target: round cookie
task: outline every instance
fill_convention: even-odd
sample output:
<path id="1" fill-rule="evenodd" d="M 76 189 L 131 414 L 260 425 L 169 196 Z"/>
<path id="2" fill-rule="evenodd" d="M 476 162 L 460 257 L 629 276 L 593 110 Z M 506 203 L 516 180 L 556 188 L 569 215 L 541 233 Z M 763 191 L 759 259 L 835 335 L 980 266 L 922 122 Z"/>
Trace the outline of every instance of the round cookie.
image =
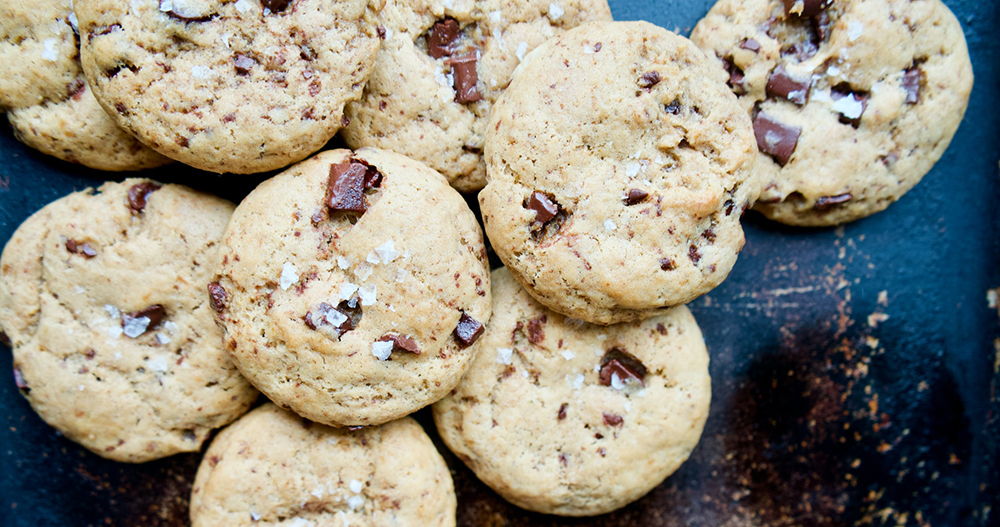
<path id="1" fill-rule="evenodd" d="M 407 526 L 450 527 L 455 525 L 456 498 L 451 477 L 445 462 L 419 424 L 409 418 L 357 431 L 331 428 L 309 422 L 272 404 L 267 404 L 254 410 L 220 433 L 206 452 L 193 485 L 190 511 L 192 527 L 215 526 L 289 525 L 294 527 L 341 526 Z"/>
<path id="2" fill-rule="evenodd" d="M 116 126 L 94 98 L 82 73 L 74 31 L 75 18 L 68 0 L 40 0 L 36 2 L 23 3 L 11 1 L 0 3 L 0 109 L 7 112 L 16 137 L 24 143 L 46 154 L 95 169 L 116 171 L 145 169 L 167 164 L 170 160 L 148 148 Z"/>
<path id="3" fill-rule="evenodd" d="M 15 383 L 37 413 L 51 426 L 100 456 L 119 461 L 142 462 L 182 452 L 196 452 L 214 428 L 226 425 L 248 409 L 258 393 L 239 375 L 222 345 L 221 331 L 216 327 L 206 292 L 221 237 L 233 207 L 229 202 L 176 185 L 161 186 L 145 179 L 130 179 L 62 197 L 34 214 L 17 229 L 0 258 L 0 326 L 12 343 Z"/>
<path id="4" fill-rule="evenodd" d="M 220 2 L 205 0 L 76 0 L 75 8 L 79 21 L 84 69 L 97 98 L 116 122 L 158 152 L 200 169 L 218 172 L 251 173 L 280 168 L 305 157 L 322 147 L 343 124 L 343 104 L 360 97 L 378 51 L 377 14 L 382 0 L 243 0 Z"/>
<path id="5" fill-rule="evenodd" d="M 341 132 L 350 147 L 372 146 L 391 150 L 421 161 L 446 176 L 454 187 L 464 192 L 480 190 L 486 183 L 482 151 L 490 108 L 508 84 L 514 70 L 526 54 L 546 40 L 586 21 L 612 20 L 607 0 L 459 0 L 455 2 L 388 0 L 381 14 L 387 37 L 379 52 L 374 71 L 361 100 L 348 105 L 347 114 L 351 123 Z"/>
<path id="6" fill-rule="evenodd" d="M 759 189 L 752 170 L 756 149 L 750 121 L 724 83 L 720 69 L 688 40 L 645 22 L 587 23 L 543 44 L 527 57 L 492 111 L 485 148 L 489 183 L 479 195 L 488 239 L 511 273 L 540 302 L 560 313 L 594 323 L 607 324 L 653 316 L 674 305 L 685 303 L 721 284 L 733 266 L 745 239 L 739 222 L 742 210 L 756 199 Z"/>
<path id="7" fill-rule="evenodd" d="M 240 205 L 229 224 L 223 243 L 221 270 L 212 289 L 227 343 L 238 367 L 250 381 L 276 403 L 314 421 L 334 426 L 374 425 L 400 418 L 443 397 L 457 384 L 475 356 L 468 346 L 479 336 L 490 316 L 489 274 L 481 230 L 464 200 L 442 176 L 421 163 L 397 154 L 368 148 L 357 151 L 337 150 L 324 152 L 259 185 Z"/>
<path id="8" fill-rule="evenodd" d="M 919 1 L 901 0 L 799 0 L 720 0 L 694 30 L 691 39 L 720 58 L 743 108 L 753 116 L 760 151 L 757 169 L 763 189 L 755 208 L 771 219 L 792 225 L 825 226 L 848 222 L 881 211 L 916 185 L 944 153 L 965 113 L 973 82 L 973 73 L 961 26 L 949 9 L 938 0 Z"/>
<path id="9" fill-rule="evenodd" d="M 477 359 L 455 392 L 433 406 L 435 421 L 444 441 L 485 483 L 514 504 L 533 511 L 570 516 L 594 515 L 609 512 L 637 499 L 664 480 L 686 460 L 699 440 L 709 409 L 711 383 L 708 371 L 709 357 L 698 326 L 687 307 L 679 306 L 651 319 L 604 327 L 592 325 L 558 315 L 535 302 L 503 268 L 493 273 L 494 314 L 479 343 Z"/>

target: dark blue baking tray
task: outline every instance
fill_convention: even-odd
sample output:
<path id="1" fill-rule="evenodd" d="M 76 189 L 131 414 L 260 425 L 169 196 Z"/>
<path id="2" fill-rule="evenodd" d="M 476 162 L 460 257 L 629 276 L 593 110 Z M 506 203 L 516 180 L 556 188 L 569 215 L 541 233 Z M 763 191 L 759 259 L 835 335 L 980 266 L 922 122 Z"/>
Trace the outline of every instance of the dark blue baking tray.
<path id="1" fill-rule="evenodd" d="M 728 281 L 691 306 L 703 330 L 712 357 L 713 397 L 711 412 L 701 443 L 680 470 L 646 497 L 620 511 L 595 518 L 565 519 L 528 513 L 504 502 L 442 447 L 426 410 L 417 414 L 450 464 L 459 498 L 458 523 L 463 526 L 892 526 L 1000 526 L 1000 372 L 1000 311 L 988 303 L 988 290 L 1000 287 L 1000 247 L 997 227 L 1000 214 L 1000 110 L 999 44 L 1000 6 L 997 1 L 946 0 L 964 26 L 976 77 L 970 108 L 949 150 L 921 184 L 886 211 L 838 229 L 797 229 L 770 223 L 754 212 L 746 215 L 747 245 Z M 0 457 L 0 526 L 187 526 L 188 496 L 200 456 L 182 455 L 143 465 L 124 465 L 100 459 L 57 434 L 33 413 L 7 373 L 0 382 Z M 14 141 L 8 126 L 0 124 L 0 243 L 5 243 L 22 220 L 43 205 L 74 190 L 125 177 L 88 170 L 41 155 Z M 610 0 L 616 20 L 644 19 L 686 35 L 711 6 L 712 1 Z M 144 173 L 159 180 L 184 183 L 237 201 L 266 176 L 224 178 L 176 166 Z M 10 351 L 0 345 L 0 364 L 11 364 Z"/>

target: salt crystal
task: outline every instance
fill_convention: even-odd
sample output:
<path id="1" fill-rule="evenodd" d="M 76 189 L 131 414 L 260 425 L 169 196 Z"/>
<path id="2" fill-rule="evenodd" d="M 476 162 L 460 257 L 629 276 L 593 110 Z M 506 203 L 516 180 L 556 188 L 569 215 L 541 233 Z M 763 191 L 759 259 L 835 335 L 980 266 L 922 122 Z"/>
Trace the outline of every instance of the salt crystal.
<path id="1" fill-rule="evenodd" d="M 79 391 L 83 391 L 85 390 L 85 386 L 83 385 L 79 385 L 78 388 Z"/>
<path id="2" fill-rule="evenodd" d="M 631 403 L 628 401 L 626 401 L 624 405 L 625 410 L 626 412 L 630 412 L 631 410 Z"/>
<path id="3" fill-rule="evenodd" d="M 68 20 L 73 28 L 74 32 L 79 33 L 79 26 L 77 17 L 75 12 L 71 11 L 68 16 Z"/>
<path id="4" fill-rule="evenodd" d="M 146 330 L 151 321 L 150 318 L 144 316 L 140 317 L 133 317 L 125 316 L 122 330 L 125 335 L 132 338 L 136 338 L 142 335 Z"/>
<path id="5" fill-rule="evenodd" d="M 368 264 L 363 262 L 356 267 L 354 271 L 355 276 L 361 281 L 365 280 L 371 275 L 373 271 L 373 267 Z"/>
<path id="6" fill-rule="evenodd" d="M 367 255 L 366 260 L 367 262 L 373 265 L 378 265 L 380 261 L 379 258 L 378 254 L 373 250 Z"/>
<path id="7" fill-rule="evenodd" d="M 527 371 L 528 370 L 521 370 L 521 373 L 522 377 L 527 378 L 529 375 Z"/>
<path id="8" fill-rule="evenodd" d="M 347 502 L 349 507 L 353 510 L 363 507 L 364 503 L 364 497 L 359 495 L 348 497 Z"/>
<path id="9" fill-rule="evenodd" d="M 289 525 L 291 527 L 311 527 L 315 526 L 315 523 L 300 517 L 297 517 L 293 519 Z"/>
<path id="10" fill-rule="evenodd" d="M 191 76 L 197 79 L 207 79 L 213 76 L 214 71 L 210 68 L 206 66 L 196 65 L 191 67 Z"/>
<path id="11" fill-rule="evenodd" d="M 454 0 L 442 0 L 442 4 L 445 8 L 450 9 L 453 7 Z"/>
<path id="12" fill-rule="evenodd" d="M 564 11 L 558 3 L 552 2 L 549 7 L 548 16 L 553 20 L 558 20 L 564 13 Z"/>
<path id="13" fill-rule="evenodd" d="M 120 318 L 120 311 L 115 307 L 107 303 L 104 307 L 105 311 L 109 314 L 110 317 L 115 318 Z"/>
<path id="14" fill-rule="evenodd" d="M 171 11 L 173 7 L 172 0 L 160 0 L 159 5 L 159 10 L 162 12 L 167 12 Z"/>
<path id="15" fill-rule="evenodd" d="M 631 178 L 635 177 L 639 173 L 641 166 L 638 161 L 630 161 L 626 166 L 625 172 L 627 177 Z"/>
<path id="16" fill-rule="evenodd" d="M 175 335 L 179 330 L 179 326 L 175 323 L 171 321 L 165 321 L 162 325 L 165 330 L 171 335 Z"/>
<path id="17" fill-rule="evenodd" d="M 361 287 L 358 292 L 358 295 L 361 301 L 362 306 L 369 306 L 374 304 L 376 300 L 376 285 L 371 284 Z"/>
<path id="18" fill-rule="evenodd" d="M 575 379 L 573 383 L 573 390 L 577 390 L 581 389 L 585 380 L 585 378 L 583 374 L 578 374 Z"/>
<path id="19" fill-rule="evenodd" d="M 43 41 L 44 48 L 41 54 L 42 58 L 48 61 L 53 62 L 57 61 L 58 57 L 58 53 L 56 47 L 58 43 L 58 40 L 54 38 L 48 38 Z"/>
<path id="20" fill-rule="evenodd" d="M 492 23 L 497 24 L 501 24 L 503 20 L 502 12 L 498 11 L 493 11 L 489 13 L 489 18 Z"/>
<path id="21" fill-rule="evenodd" d="M 615 231 L 617 227 L 616 227 L 615 223 L 610 219 L 608 219 L 604 221 L 604 226 L 607 231 L 612 232 L 610 231 Z"/>
<path id="22" fill-rule="evenodd" d="M 251 519 L 255 522 L 260 520 L 261 516 L 261 515 L 256 512 L 252 510 L 250 512 Z"/>
<path id="23" fill-rule="evenodd" d="M 343 323 L 347 321 L 348 317 L 342 313 L 338 310 L 334 309 L 330 309 L 325 316 L 326 321 L 330 324 L 335 327 L 340 327 Z"/>
<path id="24" fill-rule="evenodd" d="M 375 252 L 377 253 L 383 264 L 389 264 L 402 254 L 395 250 L 393 242 L 390 238 L 381 245 L 375 248 Z"/>
<path id="25" fill-rule="evenodd" d="M 253 2 L 250 0 L 238 0 L 235 4 L 236 9 L 241 13 L 246 13 L 252 10 L 254 6 Z"/>
<path id="26" fill-rule="evenodd" d="M 323 494 L 323 490 L 324 490 L 322 486 L 318 486 L 310 493 L 317 498 L 322 498 Z"/>
<path id="27" fill-rule="evenodd" d="M 863 23 L 856 21 L 849 21 L 848 24 L 848 37 L 851 42 L 855 41 L 862 36 L 863 32 Z"/>
<path id="28" fill-rule="evenodd" d="M 601 365 L 599 364 L 595 364 L 593 368 L 593 370 L 595 373 L 599 373 L 601 369 Z"/>
<path id="29" fill-rule="evenodd" d="M 840 75 L 841 71 L 837 66 L 833 65 L 832 65 L 827 68 L 826 74 L 830 76 L 836 76 Z"/>
<path id="30" fill-rule="evenodd" d="M 349 259 L 343 256 L 338 256 L 337 259 L 337 266 L 344 270 L 348 269 L 350 267 L 351 263 Z"/>
<path id="31" fill-rule="evenodd" d="M 375 357 L 382 361 L 387 360 L 391 354 L 394 343 L 390 341 L 377 341 L 373 343 L 372 352 Z"/>
<path id="32" fill-rule="evenodd" d="M 515 54 L 519 60 L 519 61 L 523 61 L 525 55 L 527 51 L 527 42 L 521 42 L 518 46 L 516 50 Z"/>
<path id="33" fill-rule="evenodd" d="M 77 294 L 82 294 L 86 292 L 86 289 L 80 286 L 75 286 L 73 292 Z"/>
<path id="34" fill-rule="evenodd" d="M 119 360 L 123 358 L 123 354 L 121 352 L 117 352 L 114 354 L 114 358 L 117 360 Z"/>
<path id="35" fill-rule="evenodd" d="M 861 100 L 858 100 L 853 93 L 848 96 L 840 98 L 833 103 L 833 109 L 849 119 L 856 119 L 860 117 L 864 110 L 864 105 Z"/>
<path id="36" fill-rule="evenodd" d="M 625 384 L 618 375 L 617 373 L 612 373 L 611 381 L 611 385 L 614 389 L 618 390 L 622 390 L 625 388 Z"/>
<path id="37" fill-rule="evenodd" d="M 168 344 L 171 342 L 171 338 L 166 334 L 161 332 L 156 334 L 156 338 L 159 344 L 164 345 Z"/>
<path id="38" fill-rule="evenodd" d="M 341 286 L 339 294 L 341 300 L 348 300 L 352 298 L 355 293 L 359 289 L 357 285 L 349 282 L 345 282 Z"/>
<path id="39" fill-rule="evenodd" d="M 561 354 L 565 360 L 569 361 L 575 357 L 575 355 L 572 351 L 568 350 L 564 350 Z"/>
<path id="40" fill-rule="evenodd" d="M 512 363 L 513 349 L 509 348 L 497 348 L 497 363 L 504 365 L 509 365 Z"/>
<path id="41" fill-rule="evenodd" d="M 169 367 L 166 358 L 159 356 L 148 361 L 148 366 L 152 371 L 161 372 L 165 372 L 169 370 Z"/>
<path id="42" fill-rule="evenodd" d="M 502 38 L 502 34 L 499 28 L 494 28 L 492 31 L 492 35 L 501 50 L 506 50 L 506 45 Z"/>
<path id="43" fill-rule="evenodd" d="M 600 341 L 604 341 L 607 339 L 607 335 L 605 334 L 599 334 L 596 338 Z"/>
<path id="44" fill-rule="evenodd" d="M 283 290 L 287 290 L 300 279 L 295 267 L 292 263 L 286 262 L 283 266 L 280 278 L 280 286 Z"/>
<path id="45" fill-rule="evenodd" d="M 361 481 L 352 479 L 349 483 L 349 487 L 351 491 L 355 494 L 360 494 L 363 489 L 363 484 Z"/>

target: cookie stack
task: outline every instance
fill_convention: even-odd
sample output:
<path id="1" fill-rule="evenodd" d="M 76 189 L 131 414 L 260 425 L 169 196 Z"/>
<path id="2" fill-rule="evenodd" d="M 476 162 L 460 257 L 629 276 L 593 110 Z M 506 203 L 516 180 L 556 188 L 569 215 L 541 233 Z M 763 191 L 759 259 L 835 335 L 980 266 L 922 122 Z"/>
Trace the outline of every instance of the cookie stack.
<path id="1" fill-rule="evenodd" d="M 13 346 L 17 386 L 44 420 L 100 456 L 134 463 L 201 448 L 209 433 L 246 413 L 260 390 L 270 400 L 220 433 L 205 453 L 191 496 L 193 525 L 276 523 L 307 525 L 455 524 L 456 498 L 445 462 L 410 414 L 430 405 L 444 444 L 505 499 L 528 510 L 570 516 L 602 514 L 634 502 L 679 468 L 697 445 L 709 411 L 709 358 L 699 327 L 684 304 L 719 286 L 730 272 L 745 241 L 740 219 L 751 206 L 784 223 L 827 226 L 881 211 L 916 183 L 944 151 L 964 111 L 973 77 L 957 21 L 939 1 L 719 1 L 689 40 L 644 22 L 612 22 L 604 0 L 516 3 L 493 1 L 240 0 L 220 3 L 197 0 L 77 0 L 74 7 L 52 1 L 33 13 L 3 6 L 24 23 L 19 36 L 7 31 L 7 46 L 57 64 L 40 76 L 7 76 L 30 90 L 3 90 L 9 117 L 24 142 L 65 159 L 112 170 L 145 168 L 175 160 L 207 171 L 244 174 L 290 167 L 259 185 L 237 206 L 177 185 L 135 178 L 60 198 L 27 220 L 4 249 L 0 279 L 0 326 Z M 486 236 L 506 268 L 490 271 L 482 228 L 460 192 L 478 192 Z M 100 140 L 52 121 L 87 107 L 83 125 L 107 131 Z M 349 146 L 312 155 L 340 130 Z M 81 39 L 78 61 L 66 26 Z M 942 111 L 951 117 L 934 127 L 926 122 Z"/>

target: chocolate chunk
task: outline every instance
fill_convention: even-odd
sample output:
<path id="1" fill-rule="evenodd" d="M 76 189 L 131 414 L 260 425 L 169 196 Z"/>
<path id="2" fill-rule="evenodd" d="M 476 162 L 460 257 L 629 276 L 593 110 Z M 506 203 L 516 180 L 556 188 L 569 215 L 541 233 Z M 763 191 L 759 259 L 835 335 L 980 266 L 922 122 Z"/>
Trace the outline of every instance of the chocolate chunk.
<path id="1" fill-rule="evenodd" d="M 529 320 L 527 324 L 528 338 L 529 342 L 536 344 L 544 340 L 544 333 L 543 326 L 547 321 L 547 317 L 544 315 L 541 317 Z"/>
<path id="2" fill-rule="evenodd" d="M 385 40 L 387 35 L 387 33 L 385 27 L 381 25 L 380 25 L 376 27 L 376 31 L 378 36 L 381 40 Z"/>
<path id="3" fill-rule="evenodd" d="M 786 71 L 782 64 L 778 64 L 771 73 L 766 86 L 767 95 L 782 97 L 798 105 L 803 105 L 807 102 L 811 84 L 811 79 L 807 77 L 803 78 L 794 76 Z"/>
<path id="4" fill-rule="evenodd" d="M 695 245 L 690 245 L 689 249 L 689 253 L 688 255 L 690 259 L 696 266 L 702 257 Z"/>
<path id="5" fill-rule="evenodd" d="M 559 210 L 559 205 L 551 197 L 544 193 L 539 191 L 535 191 L 531 195 L 525 207 L 536 212 L 534 221 L 536 224 L 543 225 L 555 217 Z"/>
<path id="6" fill-rule="evenodd" d="M 11 341 L 5 332 L 0 331 L 0 345 L 3 345 L 9 348 L 12 347 Z"/>
<path id="7" fill-rule="evenodd" d="M 30 389 L 28 384 L 25 380 L 20 369 L 15 365 L 13 369 L 13 374 L 15 382 L 16 387 L 20 390 L 26 394 L 30 392 Z"/>
<path id="8" fill-rule="evenodd" d="M 79 100 L 79 98 L 82 94 L 87 86 L 86 81 L 82 78 L 75 78 L 71 83 L 67 85 L 67 92 L 69 97 L 75 100 Z"/>
<path id="9" fill-rule="evenodd" d="M 852 125 L 854 128 L 858 128 L 860 124 L 862 116 L 867 107 L 869 96 L 866 92 L 855 92 L 848 83 L 841 83 L 831 89 L 831 98 L 835 101 L 839 101 L 845 98 L 850 98 L 851 100 L 842 105 L 838 103 L 834 103 L 834 107 L 840 113 L 839 122 Z"/>
<path id="10" fill-rule="evenodd" d="M 681 106 L 679 100 L 675 100 L 665 106 L 665 111 L 670 114 L 675 115 L 679 115 L 681 110 Z"/>
<path id="11" fill-rule="evenodd" d="M 238 75 L 245 76 L 249 75 L 253 66 L 257 64 L 255 60 L 246 55 L 240 54 L 235 54 L 233 61 L 234 67 Z"/>
<path id="12" fill-rule="evenodd" d="M 756 53 L 760 51 L 761 46 L 757 40 L 751 38 L 743 39 L 740 44 L 740 48 L 752 51 Z"/>
<path id="13" fill-rule="evenodd" d="M 643 74 L 639 81 L 639 86 L 647 91 L 651 91 L 652 88 L 661 81 L 660 74 L 656 71 L 651 71 Z"/>
<path id="14" fill-rule="evenodd" d="M 227 307 L 228 295 L 224 288 L 217 282 L 209 283 L 208 287 L 210 306 L 217 312 L 221 312 Z"/>
<path id="15" fill-rule="evenodd" d="M 136 312 L 123 314 L 122 319 L 122 325 L 124 326 L 127 320 L 145 317 L 149 319 L 149 323 L 146 327 L 147 330 L 157 328 L 166 316 L 165 308 L 159 304 L 155 304 Z"/>
<path id="16" fill-rule="evenodd" d="M 354 305 L 352 306 L 350 301 L 342 301 L 336 308 L 325 302 L 320 303 L 316 308 L 306 313 L 304 321 L 310 329 L 316 330 L 323 326 L 331 326 L 339 339 L 344 334 L 355 329 L 359 324 L 363 314 L 361 309 L 356 300 L 353 300 Z M 331 324 L 328 317 L 332 312 L 337 312 L 346 318 L 338 325 Z"/>
<path id="17" fill-rule="evenodd" d="M 734 62 L 731 57 L 724 59 L 724 66 L 726 70 L 730 75 L 727 85 L 732 89 L 735 94 L 740 95 L 747 93 L 744 83 L 744 73 Z"/>
<path id="18" fill-rule="evenodd" d="M 363 183 L 364 189 L 366 190 L 380 187 L 383 179 L 383 176 L 377 168 L 366 163 L 360 162 L 366 166 L 366 170 Z"/>
<path id="19" fill-rule="evenodd" d="M 430 31 L 427 38 L 428 48 L 428 54 L 434 58 L 440 58 L 451 55 L 454 50 L 453 45 L 457 42 L 460 31 L 460 27 L 458 21 L 452 18 L 447 18 L 436 22 Z"/>
<path id="20" fill-rule="evenodd" d="M 568 403 L 562 403 L 558 411 L 557 418 L 559 420 L 564 420 L 566 417 L 566 411 L 568 407 Z"/>
<path id="21" fill-rule="evenodd" d="M 852 195 L 849 192 L 842 195 L 821 197 L 816 200 L 813 209 L 819 211 L 825 211 L 830 209 L 837 205 L 848 202 L 852 199 Z"/>
<path id="22" fill-rule="evenodd" d="M 911 104 L 917 104 L 919 101 L 921 80 L 923 75 L 922 71 L 917 67 L 915 66 L 906 70 L 901 82 L 902 87 L 906 92 L 906 103 Z"/>
<path id="23" fill-rule="evenodd" d="M 782 47 L 780 52 L 783 57 L 791 56 L 796 58 L 800 62 L 805 61 L 813 57 L 819 51 L 817 46 L 813 41 L 809 40 L 808 41 L 798 42 Z"/>
<path id="24" fill-rule="evenodd" d="M 812 28 L 819 41 L 826 41 L 830 35 L 830 29 L 833 25 L 833 21 L 826 10 L 811 18 Z"/>
<path id="25" fill-rule="evenodd" d="M 463 311 L 462 315 L 454 332 L 454 335 L 458 343 L 460 348 L 465 348 L 471 345 L 481 336 L 484 331 L 484 326 L 478 321 L 473 318 Z"/>
<path id="26" fill-rule="evenodd" d="M 456 102 L 463 104 L 481 100 L 482 96 L 477 88 L 478 76 L 476 68 L 477 58 L 477 53 L 474 51 L 461 56 L 449 59 L 454 80 L 454 88 L 456 92 Z"/>
<path id="27" fill-rule="evenodd" d="M 623 426 L 623 417 L 616 414 L 603 413 L 603 421 L 605 425 L 614 427 Z"/>
<path id="28" fill-rule="evenodd" d="M 670 271 L 676 269 L 676 266 L 672 259 L 665 258 L 661 258 L 659 261 L 661 270 Z"/>
<path id="29" fill-rule="evenodd" d="M 801 2 L 802 6 L 802 10 L 801 13 L 794 13 L 799 16 L 804 17 L 813 17 L 819 14 L 833 3 L 833 0 L 783 0 L 785 8 L 785 14 L 788 15 L 793 14 L 792 10 L 797 3 Z"/>
<path id="30" fill-rule="evenodd" d="M 287 8 L 291 1 L 292 0 L 261 0 L 262 7 L 263 7 L 269 10 L 273 13 L 280 12 Z"/>
<path id="31" fill-rule="evenodd" d="M 392 351 L 405 351 L 419 355 L 420 351 L 418 344 L 409 336 L 390 333 L 383 336 L 378 339 L 379 342 L 392 342 L 393 346 Z"/>
<path id="32" fill-rule="evenodd" d="M 710 243 L 714 243 L 716 236 L 713 229 L 709 228 L 710 229 L 706 229 L 702 234 L 702 238 L 703 237 Z"/>
<path id="33" fill-rule="evenodd" d="M 142 213 L 147 203 L 149 194 L 161 188 L 161 186 L 152 182 L 145 182 L 133 186 L 128 190 L 127 197 L 129 206 L 135 213 Z"/>
<path id="34" fill-rule="evenodd" d="M 88 259 L 95 257 L 97 255 L 97 251 L 88 243 L 82 243 L 71 239 L 67 239 L 65 246 L 68 252 L 82 255 Z"/>
<path id="35" fill-rule="evenodd" d="M 630 189 L 627 196 L 626 200 L 626 204 L 630 206 L 637 204 L 641 202 L 647 197 L 648 197 L 648 193 L 639 189 Z"/>
<path id="36" fill-rule="evenodd" d="M 631 380 L 639 382 L 639 384 L 644 386 L 644 378 L 647 373 L 647 368 L 643 365 L 639 359 L 621 349 L 616 347 L 607 351 L 601 360 L 601 365 L 599 377 L 601 385 L 612 386 L 612 375 L 616 373 L 618 377 L 623 383 Z"/>
<path id="37" fill-rule="evenodd" d="M 364 197 L 365 182 L 368 170 L 366 165 L 351 160 L 340 164 L 331 165 L 326 200 L 328 207 L 333 211 L 345 211 L 363 213 L 368 209 Z"/>
<path id="38" fill-rule="evenodd" d="M 786 125 L 762 111 L 754 118 L 753 124 L 758 146 L 761 151 L 774 157 L 777 162 L 783 166 L 787 163 L 794 152 L 802 129 L 796 126 Z"/>

